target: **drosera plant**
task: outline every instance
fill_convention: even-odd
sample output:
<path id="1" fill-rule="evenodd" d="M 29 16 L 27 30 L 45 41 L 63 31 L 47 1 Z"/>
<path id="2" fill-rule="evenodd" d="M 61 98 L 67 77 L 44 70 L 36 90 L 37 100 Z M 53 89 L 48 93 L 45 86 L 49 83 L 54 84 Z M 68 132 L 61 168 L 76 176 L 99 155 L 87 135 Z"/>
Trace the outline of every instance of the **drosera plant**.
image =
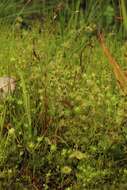
<path id="1" fill-rule="evenodd" d="M 36 189 L 52 189 L 56 190 L 65 189 L 101 189 L 105 183 L 108 187 L 114 185 L 118 186 L 120 179 L 124 185 L 126 182 L 126 108 L 126 98 L 122 97 L 118 89 L 112 70 L 97 41 L 95 36 L 88 37 L 84 32 L 86 25 L 78 29 L 74 26 L 69 25 L 65 30 L 61 37 L 60 28 L 55 27 L 55 31 L 46 22 L 45 29 L 42 34 L 36 34 L 36 30 L 22 36 L 14 36 L 13 32 L 5 30 L 3 37 L 0 40 L 5 42 L 10 45 L 12 52 L 9 48 L 5 51 L 6 47 L 2 43 L 1 52 L 1 58 L 0 71 L 2 75 L 8 72 L 19 78 L 18 88 L 12 99 L 9 99 L 7 103 L 0 105 L 0 123 L 1 131 L 0 152 L 2 180 L 0 183 L 2 189 L 9 188 L 11 183 L 13 189 L 19 188 Z M 120 48 L 117 48 L 117 39 L 114 43 L 110 43 L 112 38 L 108 34 L 106 40 L 110 45 L 110 49 L 120 57 Z M 33 37 L 35 43 L 33 48 Z M 123 64 L 121 59 L 119 64 Z M 3 34 L 4 28 L 1 28 Z M 6 60 L 3 55 L 8 58 Z"/>

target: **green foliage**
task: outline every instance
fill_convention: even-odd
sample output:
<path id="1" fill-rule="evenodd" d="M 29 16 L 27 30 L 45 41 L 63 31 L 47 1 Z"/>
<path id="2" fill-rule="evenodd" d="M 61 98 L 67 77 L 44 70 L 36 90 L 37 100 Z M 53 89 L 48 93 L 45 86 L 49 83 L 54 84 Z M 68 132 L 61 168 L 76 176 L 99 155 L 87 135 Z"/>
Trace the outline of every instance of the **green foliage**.
<path id="1" fill-rule="evenodd" d="M 23 30 L 16 25 L 12 28 L 8 24 L 1 25 L 0 34 L 0 56 L 1 60 L 0 69 L 0 75 L 8 75 L 17 77 L 17 87 L 15 93 L 11 96 L 7 97 L 4 102 L 0 102 L 0 170 L 0 189 L 30 189 L 59 190 L 63 189 L 70 190 L 95 189 L 120 189 L 126 187 L 127 167 L 126 152 L 127 132 L 126 128 L 127 114 L 126 106 L 127 102 L 126 97 L 123 97 L 116 83 L 111 67 L 104 55 L 96 37 L 97 23 L 92 18 L 95 13 L 101 7 L 101 3 L 92 5 L 93 1 L 89 1 L 89 5 L 95 12 L 90 13 L 88 22 L 84 22 L 83 15 L 77 14 L 80 7 L 78 2 L 75 7 L 75 11 L 71 13 L 70 20 L 66 24 L 65 13 L 69 10 L 68 6 L 59 15 L 58 21 L 47 18 L 43 25 L 43 31 L 39 33 L 40 23 L 36 22 L 32 30 Z M 126 46 L 119 42 L 115 32 L 115 38 L 111 33 L 106 37 L 106 41 L 112 52 L 122 66 L 125 67 L 125 60 L 123 56 L 126 51 Z M 107 3 L 103 8 L 106 21 L 109 26 L 113 22 L 114 14 L 114 8 Z"/>
<path id="2" fill-rule="evenodd" d="M 109 26 L 113 23 L 115 15 L 115 11 L 113 7 L 109 5 L 108 5 L 105 10 L 103 15 L 105 20 L 105 24 L 108 26 Z"/>
<path id="3" fill-rule="evenodd" d="M 1 75 L 6 74 L 8 70 L 10 75 L 15 75 L 18 79 L 18 85 L 15 93 L 13 97 L 8 97 L 4 105 L 1 101 L 1 133 L 0 152 L 1 174 L 2 181 L 0 183 L 1 189 L 7 188 L 13 183 L 12 189 L 19 188 L 33 189 L 34 187 L 42 189 L 89 189 L 100 188 L 105 184 L 117 184 L 120 179 L 125 184 L 126 174 L 126 144 L 127 132 L 125 127 L 126 123 L 126 112 L 125 107 L 126 101 L 121 95 L 117 86 L 109 65 L 98 45 L 95 37 L 90 38 L 87 34 L 84 37 L 84 31 L 88 31 L 88 26 L 85 25 L 78 30 L 71 25 L 64 31 L 63 36 L 59 35 L 59 27 L 55 29 L 49 28 L 46 23 L 43 34 L 39 34 L 35 37 L 37 33 L 37 29 L 23 33 L 20 37 L 20 32 L 5 30 L 6 26 L 2 28 L 1 34 L 5 31 L 0 40 L 7 43 L 9 48 L 5 52 L 6 46 L 1 45 L 1 58 L 5 64 L 1 64 Z M 120 47 L 120 44 L 115 41 L 120 48 L 116 50 L 116 45 L 110 43 L 112 37 L 108 37 L 107 41 L 112 49 L 119 56 L 125 47 Z M 123 64 L 122 59 L 118 60 Z M 7 39 L 8 33 L 11 34 Z M 7 56 L 7 60 L 3 59 Z M 33 46 L 33 39 L 35 44 Z"/>
<path id="4" fill-rule="evenodd" d="M 123 22 L 125 30 L 126 32 L 127 30 L 127 8 L 124 0 L 119 1 L 121 2 L 121 10 L 123 18 Z"/>

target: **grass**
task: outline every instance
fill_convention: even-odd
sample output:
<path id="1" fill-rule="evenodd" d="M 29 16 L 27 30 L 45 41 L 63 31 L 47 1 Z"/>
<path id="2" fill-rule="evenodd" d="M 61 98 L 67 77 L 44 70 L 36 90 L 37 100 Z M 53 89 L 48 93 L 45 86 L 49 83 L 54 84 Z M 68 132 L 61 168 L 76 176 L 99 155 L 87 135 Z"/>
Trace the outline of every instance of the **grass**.
<path id="1" fill-rule="evenodd" d="M 105 189 L 126 189 L 127 166 L 126 153 L 127 132 L 126 127 L 126 100 L 117 84 L 112 68 L 108 60 L 105 56 L 97 38 L 94 34 L 95 25 L 85 25 L 82 20 L 78 27 L 76 18 L 71 17 L 69 25 L 61 28 L 61 23 L 54 21 L 52 23 L 48 21 L 44 23 L 42 34 L 38 32 L 40 26 L 37 24 L 31 31 L 21 30 L 14 25 L 11 27 L 5 24 L 0 26 L 0 76 L 6 75 L 15 76 L 18 81 L 17 88 L 13 96 L 9 96 L 5 101 L 0 102 L 0 189 L 25 189 L 64 190 Z M 116 34 L 110 33 L 106 35 L 106 43 L 115 58 L 122 68 L 126 68 L 126 43 L 121 42 Z"/>
<path id="2" fill-rule="evenodd" d="M 127 14 L 125 2 L 126 1 L 122 0 L 120 1 L 121 5 L 121 10 L 123 18 L 123 22 L 125 30 L 126 32 L 127 30 L 127 20 L 126 22 L 127 18 Z"/>

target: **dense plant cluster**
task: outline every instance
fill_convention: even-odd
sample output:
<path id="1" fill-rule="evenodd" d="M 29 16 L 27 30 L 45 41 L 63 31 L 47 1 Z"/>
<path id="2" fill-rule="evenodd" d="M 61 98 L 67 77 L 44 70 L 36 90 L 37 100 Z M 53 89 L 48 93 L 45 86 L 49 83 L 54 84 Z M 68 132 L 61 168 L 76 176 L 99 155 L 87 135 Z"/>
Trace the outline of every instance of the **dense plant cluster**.
<path id="1" fill-rule="evenodd" d="M 16 77 L 18 81 L 17 88 L 14 95 L 8 97 L 0 103 L 0 123 L 1 127 L 0 134 L 1 138 L 0 145 L 0 179 L 0 189 L 7 189 L 11 187 L 13 189 L 55 189 L 77 190 L 88 189 L 115 188 L 119 187 L 119 183 L 126 188 L 126 177 L 127 173 L 126 164 L 126 140 L 127 136 L 126 125 L 126 99 L 119 90 L 110 66 L 103 54 L 102 50 L 95 36 L 91 34 L 96 26 L 89 26 L 85 25 L 77 30 L 73 24 L 62 33 L 58 24 L 57 28 L 50 28 L 46 23 L 44 27 L 43 33 L 37 35 L 38 29 L 30 31 L 10 30 L 6 30 L 6 26 L 3 27 L 4 35 L 1 35 L 0 42 L 5 41 L 8 47 L 2 44 L 0 57 L 4 64 L 1 64 L 1 75 L 5 75 L 7 71 Z M 123 46 L 112 37 L 108 36 L 107 41 L 113 51 L 117 54 L 119 62 L 124 66 L 124 59 L 120 57 L 127 49 Z M 115 40 L 115 44 L 111 44 L 111 40 Z M 116 49 L 116 42 L 120 49 Z"/>
<path id="2" fill-rule="evenodd" d="M 0 76 L 6 76 L 7 75 L 16 77 L 17 83 L 15 92 L 0 100 L 0 189 L 19 189 L 29 190 L 33 189 L 46 190 L 70 190 L 105 189 L 127 189 L 126 179 L 127 175 L 127 132 L 126 128 L 127 122 L 127 100 L 118 85 L 111 66 L 105 56 L 98 40 L 98 33 L 104 29 L 106 42 L 107 45 L 121 67 L 126 69 L 126 43 L 121 40 L 121 28 L 117 27 L 115 20 L 116 15 L 119 14 L 119 6 L 116 1 L 95 1 L 70 1 L 39 1 L 38 2 L 32 1 L 21 1 L 20 7 L 17 1 L 12 1 L 12 6 L 3 6 L 8 8 L 6 12 L 0 14 L 5 18 L 9 18 L 11 13 L 13 19 L 5 24 L 1 23 L 0 36 Z M 43 17 L 39 8 L 38 3 L 43 3 Z M 22 10 L 17 16 L 14 5 L 18 6 L 18 10 Z M 33 16 L 32 13 L 39 13 L 39 17 Z M 42 20 L 39 19 L 41 14 Z"/>

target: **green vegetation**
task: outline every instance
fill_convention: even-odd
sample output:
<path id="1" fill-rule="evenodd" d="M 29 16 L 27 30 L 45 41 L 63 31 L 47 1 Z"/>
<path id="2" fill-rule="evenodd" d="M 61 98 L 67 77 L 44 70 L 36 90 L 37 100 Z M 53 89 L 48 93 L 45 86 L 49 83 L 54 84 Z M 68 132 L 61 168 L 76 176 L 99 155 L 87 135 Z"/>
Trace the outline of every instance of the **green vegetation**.
<path id="1" fill-rule="evenodd" d="M 64 5 L 65 9 L 56 10 L 56 6 L 57 2 L 54 1 L 55 9 L 51 10 L 51 3 L 45 5 L 44 21 L 27 19 L 28 9 L 23 15 L 23 8 L 16 13 L 13 8 L 13 4 L 11 4 L 16 17 L 11 17 L 12 12 L 8 12 L 11 19 L 6 22 L 1 22 L 0 33 L 0 76 L 14 76 L 17 80 L 17 87 L 13 95 L 9 94 L 5 99 L 0 100 L 0 190 L 4 190 L 8 189 L 13 190 L 74 190 L 123 189 L 127 189 L 127 108 L 127 100 L 117 82 L 109 61 L 105 55 L 98 39 L 98 33 L 102 30 L 105 35 L 105 42 L 110 51 L 115 58 L 122 69 L 126 69 L 126 49 L 127 47 L 122 30 L 124 26 L 126 30 L 126 22 L 118 24 L 115 20 L 116 10 L 118 7 L 115 3 L 110 4 L 108 0 L 104 6 L 104 1 L 97 1 L 94 4 L 92 0 L 88 4 L 88 12 L 83 12 L 79 2 L 75 5 L 72 3 Z M 28 10 L 38 10 L 38 3 Z M 95 12 L 102 9 L 97 15 L 94 19 Z M 125 17 L 125 5 L 124 3 L 123 16 Z M 25 3 L 23 7 L 27 7 Z"/>

